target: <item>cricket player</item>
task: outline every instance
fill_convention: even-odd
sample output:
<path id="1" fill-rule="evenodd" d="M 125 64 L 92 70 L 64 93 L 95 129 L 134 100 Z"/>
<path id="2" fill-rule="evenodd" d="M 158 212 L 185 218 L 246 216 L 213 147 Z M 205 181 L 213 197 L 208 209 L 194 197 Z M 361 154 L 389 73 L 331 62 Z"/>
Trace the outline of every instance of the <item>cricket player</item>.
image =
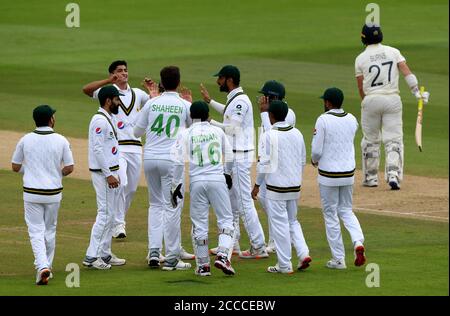
<path id="1" fill-rule="evenodd" d="M 100 88 L 106 85 L 111 84 L 117 88 L 121 94 L 121 102 L 118 114 L 112 117 L 112 121 L 117 131 L 119 142 L 119 163 L 120 167 L 119 172 L 121 184 L 118 211 L 114 219 L 113 238 L 126 238 L 126 223 L 125 218 L 138 185 L 141 171 L 142 159 L 142 146 L 141 139 L 133 135 L 133 128 L 139 116 L 139 112 L 144 105 L 149 99 L 149 94 L 138 88 L 131 88 L 128 83 L 128 73 L 127 62 L 124 60 L 118 60 L 111 63 L 109 67 L 109 76 L 107 79 L 91 82 L 83 87 L 83 93 L 97 100 Z M 150 94 L 151 80 L 145 77 L 144 83 Z"/>
<path id="2" fill-rule="evenodd" d="M 288 111 L 288 106 L 284 101 L 276 100 L 269 103 L 269 117 L 272 128 L 262 135 L 260 160 L 257 166 L 257 178 L 252 193 L 252 198 L 256 200 L 260 186 L 264 183 L 266 187 L 265 203 L 267 210 L 270 225 L 276 248 L 278 261 L 276 265 L 267 267 L 267 271 L 271 273 L 293 273 L 291 260 L 292 256 L 292 243 L 295 248 L 299 259 L 298 270 L 306 269 L 311 261 L 308 247 L 304 238 L 301 227 L 297 220 L 297 202 L 300 196 L 303 169 L 306 163 L 306 152 L 303 137 L 300 131 L 285 121 Z"/>
<path id="3" fill-rule="evenodd" d="M 239 217 L 241 217 L 248 234 L 251 245 L 249 250 L 243 251 L 239 253 L 240 258 L 249 259 L 266 258 L 269 256 L 265 248 L 265 242 L 264 233 L 258 217 L 258 215 L 251 196 L 251 182 L 250 171 L 254 157 L 254 127 L 252 103 L 248 97 L 240 86 L 240 73 L 237 67 L 230 65 L 226 65 L 214 76 L 218 76 L 217 83 L 221 92 L 227 92 L 227 103 L 224 105 L 211 99 L 208 92 L 205 87 L 201 84 L 201 93 L 205 101 L 213 108 L 220 113 L 224 115 L 224 119 L 222 123 L 211 119 L 211 125 L 222 128 L 225 132 L 233 148 L 234 157 L 232 173 L 233 181 L 234 185 L 230 192 L 230 196 L 234 217 L 234 227 L 236 236 L 234 248 L 234 252 L 238 252 L 240 249 L 238 241 L 240 237 L 239 226 Z M 211 249 L 214 255 L 217 249 Z"/>
<path id="4" fill-rule="evenodd" d="M 262 125 L 262 133 L 269 131 L 272 127 L 269 117 L 268 110 L 270 102 L 276 100 L 284 100 L 285 96 L 285 88 L 283 84 L 274 80 L 270 80 L 265 82 L 259 93 L 264 94 L 259 98 L 260 114 Z M 267 209 L 265 201 L 266 191 L 265 184 L 261 182 L 261 185 L 258 197 L 261 205 L 267 215 Z M 272 253 L 276 251 L 274 242 L 271 231 L 270 224 L 269 227 L 269 240 L 266 249 L 268 253 Z M 295 127 L 296 121 L 296 116 L 293 110 L 289 108 L 288 113 L 285 120 L 290 125 Z M 261 143 L 259 143 L 258 152 L 259 154 L 261 151 Z"/>
<path id="5" fill-rule="evenodd" d="M 430 97 L 428 92 L 420 93 L 416 76 L 410 70 L 399 50 L 389 46 L 382 45 L 383 35 L 380 27 L 364 25 L 362 30 L 361 39 L 366 48 L 355 60 L 355 71 L 357 83 L 362 102 L 361 122 L 363 133 L 363 138 L 361 143 L 362 153 L 362 168 L 364 176 L 363 185 L 369 187 L 378 187 L 378 172 L 380 156 L 380 142 L 383 142 L 385 150 L 385 179 L 390 186 L 392 190 L 399 190 L 403 175 L 404 154 L 403 147 L 402 112 L 402 102 L 399 94 L 398 79 L 401 71 L 413 95 L 418 99 L 422 99 L 425 105 Z"/>
<path id="6" fill-rule="evenodd" d="M 89 127 L 89 150 L 88 157 L 92 180 L 96 195 L 98 210 L 96 220 L 92 228 L 89 246 L 84 260 L 83 265 L 101 270 L 109 269 L 113 266 L 125 265 L 126 261 L 115 256 L 111 251 L 112 234 L 114 219 L 120 198 L 119 153 L 118 135 L 112 119 L 112 115 L 117 115 L 120 107 L 121 101 L 119 97 L 122 96 L 116 87 L 109 85 L 101 88 L 98 94 L 98 99 L 101 106 L 91 120 Z"/>
<path id="7" fill-rule="evenodd" d="M 218 250 L 214 265 L 228 275 L 234 275 L 235 272 L 229 260 L 233 245 L 233 215 L 228 191 L 232 186 L 231 174 L 233 154 L 232 149 L 222 129 L 211 125 L 207 120 L 209 115 L 208 105 L 202 101 L 195 101 L 190 108 L 190 116 L 194 122 L 191 127 L 178 134 L 177 141 L 172 149 L 174 165 L 172 184 L 172 201 L 176 207 L 179 198 L 183 198 L 181 192 L 184 165 L 185 161 L 189 161 L 190 191 L 190 214 L 193 227 L 192 234 L 193 242 L 197 264 L 195 275 L 206 276 L 210 275 L 210 262 L 208 246 L 208 227 L 209 205 L 213 207 L 217 218 L 218 232 Z M 222 160 L 226 162 L 224 167 Z"/>
<path id="8" fill-rule="evenodd" d="M 328 88 L 323 95 L 325 113 L 319 116 L 316 122 L 312 145 L 311 161 L 314 167 L 318 167 L 319 174 L 318 179 L 321 200 L 328 242 L 331 249 L 332 259 L 326 263 L 329 269 L 346 269 L 344 244 L 343 243 L 339 218 L 343 222 L 351 237 L 355 254 L 355 266 L 362 266 L 365 262 L 364 236 L 359 222 L 352 210 L 352 200 L 355 166 L 355 160 L 354 139 L 358 126 L 357 120 L 352 114 L 345 112 L 342 108 L 344 97 L 343 92 L 337 88 Z"/>
<path id="9" fill-rule="evenodd" d="M 23 174 L 23 195 L 25 214 L 25 219 L 35 260 L 34 264 L 37 271 L 36 280 L 36 285 L 46 285 L 52 276 L 52 266 L 55 252 L 57 217 L 62 195 L 62 177 L 71 174 L 74 168 L 74 162 L 69 143 L 65 137 L 54 132 L 55 118 L 54 114 L 56 111 L 47 105 L 40 105 L 34 109 L 33 116 L 36 126 L 35 130 L 21 138 L 17 145 L 12 158 L 12 170 Z"/>
<path id="10" fill-rule="evenodd" d="M 172 172 L 171 149 L 175 142 L 178 134 L 191 124 L 189 113 L 190 102 L 181 98 L 177 91 L 180 84 L 180 69 L 175 66 L 167 66 L 160 71 L 161 83 L 165 91 L 159 96 L 149 100 L 145 105 L 134 128 L 134 137 L 139 137 L 146 133 L 146 142 L 144 148 L 144 169 L 148 187 L 150 204 L 149 208 L 148 227 L 149 248 L 148 265 L 152 268 L 160 267 L 160 251 L 164 240 L 166 256 L 162 269 L 167 271 L 180 270 L 186 270 L 191 268 L 191 264 L 183 262 L 180 258 L 181 219 L 182 203 L 178 204 L 174 209 L 171 204 L 171 176 Z"/>

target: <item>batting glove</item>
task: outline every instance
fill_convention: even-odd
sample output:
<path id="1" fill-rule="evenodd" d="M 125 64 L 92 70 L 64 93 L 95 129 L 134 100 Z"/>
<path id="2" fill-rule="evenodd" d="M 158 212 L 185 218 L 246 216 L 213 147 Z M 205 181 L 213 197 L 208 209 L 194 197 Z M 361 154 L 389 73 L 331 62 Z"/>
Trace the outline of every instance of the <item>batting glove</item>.
<path id="1" fill-rule="evenodd" d="M 231 175 L 227 174 L 224 174 L 227 186 L 229 190 L 232 188 L 232 179 Z"/>
<path id="2" fill-rule="evenodd" d="M 173 187 L 170 193 L 171 193 L 171 201 L 173 208 L 176 208 L 178 204 L 177 198 L 182 199 L 183 199 L 183 196 L 181 192 L 182 183 L 179 183 L 174 190 Z"/>

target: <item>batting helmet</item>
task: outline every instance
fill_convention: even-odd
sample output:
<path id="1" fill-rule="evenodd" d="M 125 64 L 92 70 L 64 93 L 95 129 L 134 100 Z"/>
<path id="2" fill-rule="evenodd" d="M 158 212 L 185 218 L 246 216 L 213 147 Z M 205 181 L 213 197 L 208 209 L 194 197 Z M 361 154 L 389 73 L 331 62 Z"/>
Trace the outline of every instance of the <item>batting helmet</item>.
<path id="1" fill-rule="evenodd" d="M 274 80 L 270 80 L 266 82 L 265 83 L 259 92 L 265 95 L 274 96 L 278 97 L 279 100 L 282 100 L 285 96 L 285 90 L 284 85 L 279 82 Z"/>
<path id="2" fill-rule="evenodd" d="M 361 34 L 361 40 L 364 45 L 369 45 L 374 44 L 381 43 L 383 39 L 383 34 L 381 30 L 380 26 L 375 25 L 371 26 L 369 26 L 366 24 L 364 24 Z"/>

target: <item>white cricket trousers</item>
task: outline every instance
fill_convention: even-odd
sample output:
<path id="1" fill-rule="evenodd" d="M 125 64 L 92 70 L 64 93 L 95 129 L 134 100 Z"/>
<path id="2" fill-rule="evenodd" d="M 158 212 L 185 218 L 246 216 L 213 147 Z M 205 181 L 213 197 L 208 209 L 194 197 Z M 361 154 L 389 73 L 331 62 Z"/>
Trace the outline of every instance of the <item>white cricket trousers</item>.
<path id="1" fill-rule="evenodd" d="M 101 172 L 91 172 L 91 177 L 96 194 L 97 206 L 97 216 L 91 232 L 90 243 L 86 255 L 93 258 L 106 257 L 111 255 L 112 232 L 112 228 L 114 221 L 114 217 L 117 211 L 120 190 L 120 186 L 117 188 L 109 188 L 106 178 Z M 113 173 L 113 176 L 118 177 L 117 173 Z"/>
<path id="2" fill-rule="evenodd" d="M 149 250 L 154 248 L 161 249 L 163 241 L 165 247 L 166 261 L 173 261 L 179 258 L 181 239 L 181 212 L 184 204 L 179 200 L 176 208 L 172 208 L 170 191 L 171 189 L 171 182 L 173 163 L 169 160 L 144 160 L 144 167 L 145 175 L 148 187 L 149 197 L 148 230 Z M 184 190 L 182 185 L 182 192 Z M 184 198 L 184 191 L 182 193 Z"/>
<path id="3" fill-rule="evenodd" d="M 361 142 L 363 166 L 363 172 L 367 180 L 377 179 L 377 173 L 379 165 L 380 147 L 381 140 L 383 142 L 386 154 L 385 157 L 385 178 L 387 179 L 389 172 L 397 175 L 400 181 L 403 177 L 403 163 L 404 159 L 403 148 L 402 109 L 401 97 L 397 94 L 392 94 L 386 95 L 376 94 L 366 96 L 362 102 L 361 119 L 361 124 L 363 133 L 363 137 Z"/>
<path id="4" fill-rule="evenodd" d="M 25 219 L 28 229 L 29 236 L 33 252 L 35 259 L 34 263 L 35 267 L 38 271 L 44 268 L 52 268 L 53 260 L 55 251 L 56 233 L 57 219 L 60 202 L 54 203 L 35 203 L 24 201 Z"/>
<path id="5" fill-rule="evenodd" d="M 288 270 L 292 268 L 292 245 L 293 245 L 299 258 L 303 258 L 309 255 L 309 250 L 304 237 L 301 226 L 297 219 L 297 200 L 274 200 L 266 197 L 265 201 L 272 235 L 274 239 L 279 268 L 283 270 Z"/>
<path id="6" fill-rule="evenodd" d="M 233 162 L 232 175 L 232 179 L 233 183 L 232 188 L 230 191 L 230 197 L 234 220 L 235 229 L 237 230 L 235 239 L 240 240 L 239 225 L 239 218 L 241 218 L 244 224 L 244 226 L 248 234 L 251 245 L 255 250 L 265 246 L 265 239 L 263 230 L 252 198 L 251 197 L 251 170 L 252 162 L 245 160 L 236 160 Z"/>
<path id="7" fill-rule="evenodd" d="M 319 184 L 320 193 L 322 206 L 326 229 L 327 240 L 331 249 L 332 257 L 336 260 L 345 260 L 345 251 L 341 232 L 340 219 L 350 234 L 354 247 L 357 242 L 363 244 L 364 238 L 362 230 L 359 222 L 352 210 L 352 199 L 353 187 L 352 185 L 344 186 L 327 186 Z"/>
<path id="8" fill-rule="evenodd" d="M 119 175 L 121 183 L 121 189 L 118 207 L 118 210 L 115 217 L 115 221 L 114 225 L 126 224 L 125 218 L 134 196 L 137 189 L 140 177 L 141 172 L 142 160 L 142 154 L 140 153 L 119 152 L 119 164 L 120 168 L 119 171 Z"/>
<path id="9" fill-rule="evenodd" d="M 209 211 L 209 206 L 211 205 L 216 215 L 218 228 L 219 231 L 225 231 L 229 233 L 219 233 L 219 240 L 218 245 L 219 249 L 223 249 L 230 250 L 233 245 L 233 240 L 232 236 L 233 228 L 233 215 L 230 202 L 228 189 L 224 178 L 224 182 L 212 181 L 196 181 L 190 184 L 190 215 L 193 226 L 193 237 L 196 242 L 205 241 L 202 244 L 206 245 L 204 254 L 195 253 L 200 258 L 206 257 L 209 258 L 207 244 L 209 223 L 208 225 Z M 198 250 L 199 246 L 194 249 Z"/>

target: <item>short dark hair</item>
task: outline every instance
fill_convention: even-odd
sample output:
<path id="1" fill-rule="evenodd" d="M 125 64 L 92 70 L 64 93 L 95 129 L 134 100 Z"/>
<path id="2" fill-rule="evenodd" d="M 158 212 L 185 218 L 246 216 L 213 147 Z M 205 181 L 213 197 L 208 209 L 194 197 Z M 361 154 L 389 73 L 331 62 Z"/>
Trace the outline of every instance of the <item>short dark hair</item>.
<path id="1" fill-rule="evenodd" d="M 175 66 L 168 66 L 163 68 L 160 72 L 161 83 L 165 90 L 174 90 L 179 86 L 180 80 L 180 71 L 179 67 Z"/>
<path id="2" fill-rule="evenodd" d="M 117 60 L 113 62 L 112 62 L 109 67 L 108 70 L 111 75 L 114 71 L 115 71 L 117 67 L 123 65 L 127 67 L 127 62 L 124 60 Z"/>
<path id="3" fill-rule="evenodd" d="M 270 102 L 268 112 L 273 114 L 273 115 L 277 122 L 284 121 L 288 113 L 288 105 L 283 101 L 279 100 L 275 100 Z"/>

